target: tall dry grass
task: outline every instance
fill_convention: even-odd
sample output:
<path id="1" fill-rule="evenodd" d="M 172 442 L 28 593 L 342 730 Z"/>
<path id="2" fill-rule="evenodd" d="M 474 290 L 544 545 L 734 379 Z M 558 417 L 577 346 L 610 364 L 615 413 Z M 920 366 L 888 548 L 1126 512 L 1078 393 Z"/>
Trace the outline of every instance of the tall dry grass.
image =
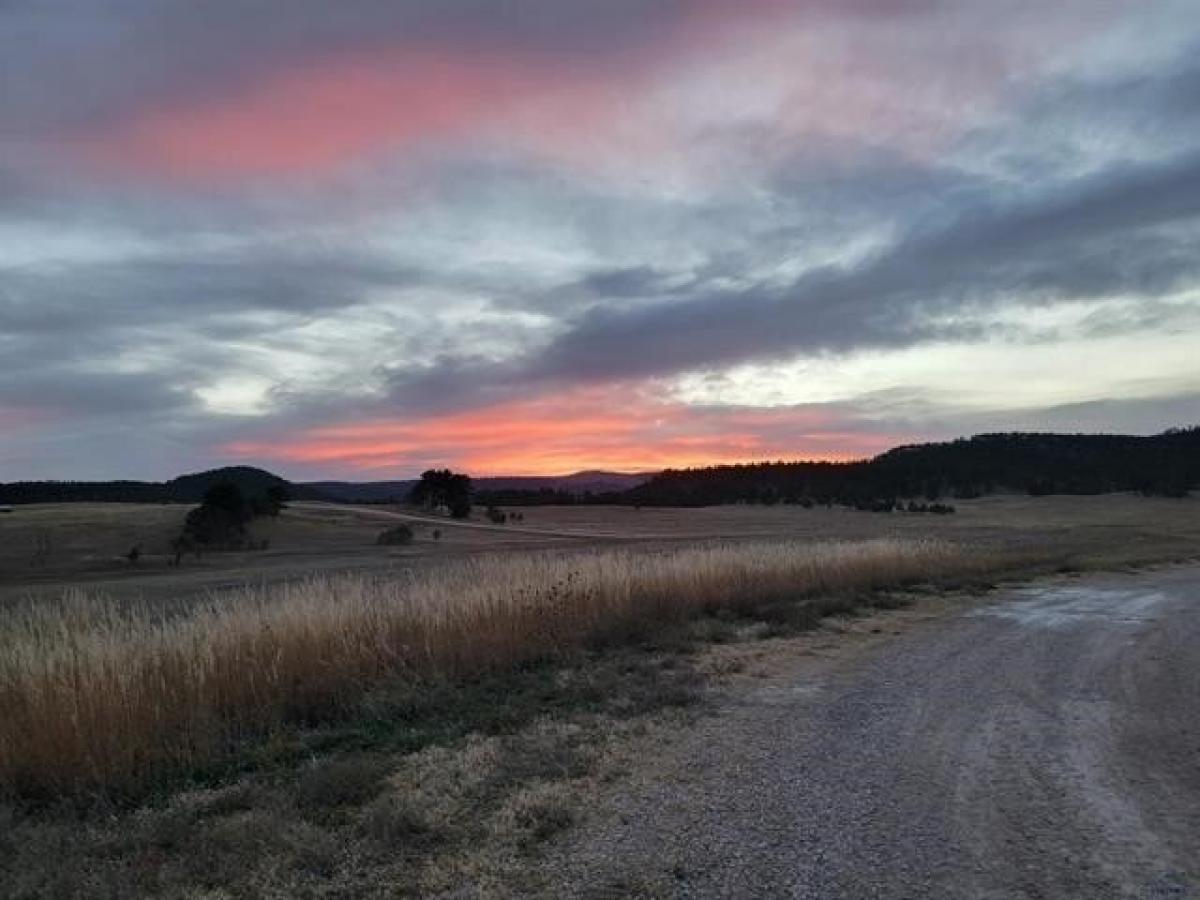
<path id="1" fill-rule="evenodd" d="M 604 552 L 567 556 L 536 555 L 477 559 L 403 581 L 340 576 L 266 589 L 246 589 L 234 596 L 199 603 L 185 615 L 168 618 L 76 593 L 54 603 L 32 604 L 0 615 L 0 786 L 10 793 L 52 795 L 85 792 L 136 795 L 165 776 L 204 765 L 282 723 L 315 721 L 346 711 L 370 689 L 390 680 L 471 677 L 591 641 L 612 640 L 719 607 L 743 609 L 835 592 L 893 586 L 980 570 L 980 557 L 946 542 L 881 540 L 809 545 L 770 543 L 703 546 L 660 553 Z"/>

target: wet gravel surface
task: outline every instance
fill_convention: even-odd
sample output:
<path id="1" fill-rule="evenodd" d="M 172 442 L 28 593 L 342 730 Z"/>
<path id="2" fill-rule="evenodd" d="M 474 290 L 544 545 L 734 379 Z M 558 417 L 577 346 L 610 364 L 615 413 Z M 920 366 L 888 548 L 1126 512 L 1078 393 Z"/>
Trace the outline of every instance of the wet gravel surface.
<path id="1" fill-rule="evenodd" d="M 799 659 L 784 677 L 729 694 L 718 711 L 603 798 L 573 837 L 548 855 L 557 897 L 655 897 L 923 898 L 1200 897 L 1200 569 L 1193 566 L 1048 583 L 1007 591 L 993 602 L 934 619 L 835 662 Z"/>

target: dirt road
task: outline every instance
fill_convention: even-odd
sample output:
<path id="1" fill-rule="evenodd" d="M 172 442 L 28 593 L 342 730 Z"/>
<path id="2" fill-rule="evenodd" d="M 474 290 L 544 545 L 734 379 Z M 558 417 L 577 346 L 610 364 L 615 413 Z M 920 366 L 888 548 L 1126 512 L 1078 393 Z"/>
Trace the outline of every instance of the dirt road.
<path id="1" fill-rule="evenodd" d="M 570 896 L 997 898 L 1200 897 L 1200 568 L 1193 566 L 1132 575 L 1091 576 L 1007 591 L 990 603 L 930 621 L 837 660 L 801 659 L 785 679 L 729 696 L 721 710 L 601 803 L 582 830 L 552 861 Z"/>
<path id="2" fill-rule="evenodd" d="M 296 509 L 334 510 L 365 517 L 423 524 L 444 529 L 467 529 L 505 535 L 529 535 L 541 537 L 581 539 L 591 541 L 598 539 L 627 540 L 679 540 L 679 535 L 625 534 L 608 531 L 578 531 L 558 529 L 532 528 L 516 525 L 483 523 L 437 516 L 408 513 L 394 510 L 342 504 L 314 503 L 292 504 Z"/>

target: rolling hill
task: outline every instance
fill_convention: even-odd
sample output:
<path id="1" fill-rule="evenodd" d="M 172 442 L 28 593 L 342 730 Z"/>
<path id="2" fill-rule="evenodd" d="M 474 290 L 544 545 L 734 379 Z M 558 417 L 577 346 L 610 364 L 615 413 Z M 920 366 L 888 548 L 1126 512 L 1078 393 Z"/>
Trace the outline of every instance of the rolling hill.
<path id="1" fill-rule="evenodd" d="M 737 502 L 857 502 L 873 498 L 924 497 L 972 497 L 994 492 L 1093 494 L 1124 491 L 1180 497 L 1200 487 L 1200 426 L 1148 436 L 1079 434 L 995 433 L 945 442 L 897 447 L 869 460 L 840 463 L 818 462 L 769 462 L 630 474 L 588 470 L 564 476 L 478 477 L 473 485 L 480 502 L 506 505 L 575 502 L 600 502 L 638 505 L 693 506 Z M 166 482 L 119 481 L 97 482 L 46 481 L 0 484 L 0 503 L 73 502 L 198 502 L 206 489 L 217 481 L 234 481 L 248 494 L 260 494 L 273 485 L 283 486 L 292 498 L 357 503 L 404 501 L 415 480 L 367 482 L 324 481 L 293 483 L 263 469 L 236 465 L 182 476 Z"/>

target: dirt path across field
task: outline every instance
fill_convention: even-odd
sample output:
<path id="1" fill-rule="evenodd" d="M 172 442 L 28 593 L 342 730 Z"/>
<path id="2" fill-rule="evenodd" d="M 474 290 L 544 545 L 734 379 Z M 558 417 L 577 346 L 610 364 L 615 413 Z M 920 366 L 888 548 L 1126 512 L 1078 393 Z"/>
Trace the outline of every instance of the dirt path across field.
<path id="1" fill-rule="evenodd" d="M 525 527 L 521 525 L 480 523 L 444 517 L 420 515 L 370 507 L 325 503 L 314 503 L 306 506 L 323 512 L 332 510 L 345 512 L 364 518 L 390 519 L 435 526 L 439 528 L 451 528 L 493 532 L 505 535 L 517 534 L 568 539 L 574 538 L 591 541 L 599 539 L 620 541 L 679 540 L 679 534 L 634 534 L 605 531 L 584 531 Z M 293 503 L 293 508 L 303 511 L 307 504 Z"/>
<path id="2" fill-rule="evenodd" d="M 1005 590 L 994 601 L 930 619 L 854 652 L 796 659 L 783 677 L 729 692 L 718 713 L 610 790 L 579 831 L 548 861 L 561 880 L 552 894 L 577 897 L 1010 898 L 1200 898 L 1200 568 L 1192 565 L 1135 574 L 1091 576 Z"/>

